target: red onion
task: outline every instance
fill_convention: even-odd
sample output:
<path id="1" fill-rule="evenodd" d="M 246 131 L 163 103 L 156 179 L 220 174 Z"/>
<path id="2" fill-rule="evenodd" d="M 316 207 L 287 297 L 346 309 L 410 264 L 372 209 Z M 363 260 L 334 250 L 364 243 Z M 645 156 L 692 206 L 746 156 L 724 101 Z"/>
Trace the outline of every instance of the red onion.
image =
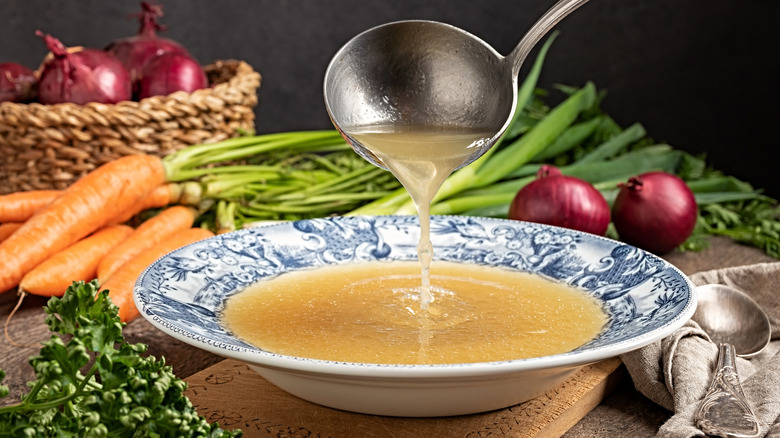
<path id="1" fill-rule="evenodd" d="M 151 60 L 146 66 L 138 83 L 138 91 L 137 96 L 139 100 L 148 97 L 158 95 L 166 95 L 178 91 L 190 92 L 207 87 L 209 82 L 199 63 L 189 56 L 176 53 L 166 53 Z"/>
<path id="2" fill-rule="evenodd" d="M 556 168 L 549 166 L 542 166 L 537 175 L 537 179 L 524 187 L 516 194 L 510 206 L 508 217 L 511 219 L 528 221 L 569 228 L 600 235 L 605 234 L 610 221 L 610 213 L 608 204 L 600 192 L 589 183 L 579 178 L 564 175 Z"/>
<path id="3" fill-rule="evenodd" d="M 163 15 L 161 6 L 142 2 L 142 11 L 139 15 L 140 28 L 137 35 L 117 40 L 108 45 L 106 49 L 118 58 L 129 72 L 133 82 L 138 81 L 146 65 L 154 58 L 165 53 L 177 53 L 190 56 L 188 51 L 178 43 L 172 40 L 158 37 L 155 31 L 163 31 L 165 27 L 157 23 L 157 19 Z"/>
<path id="4" fill-rule="evenodd" d="M 45 61 L 41 71 L 38 88 L 40 102 L 46 104 L 54 104 L 68 102 L 79 104 L 84 104 L 89 102 L 114 103 L 132 99 L 132 90 L 129 74 L 116 57 L 105 51 L 93 49 L 84 49 L 70 54 L 66 48 L 59 40 L 47 34 L 37 31 L 37 35 L 42 37 L 53 55 L 51 59 Z"/>
<path id="5" fill-rule="evenodd" d="M 657 254 L 668 253 L 684 242 L 692 233 L 697 221 L 698 211 L 694 194 L 682 179 L 673 174 L 659 171 L 643 174 L 629 179 L 627 183 L 622 183 L 612 209 L 612 217 L 615 228 L 622 241 Z"/>
<path id="6" fill-rule="evenodd" d="M 26 67 L 17 63 L 8 62 L 6 63 L 0 63 L 0 102 L 25 102 L 33 99 L 35 92 L 35 87 L 36 79 L 33 71 Z"/>

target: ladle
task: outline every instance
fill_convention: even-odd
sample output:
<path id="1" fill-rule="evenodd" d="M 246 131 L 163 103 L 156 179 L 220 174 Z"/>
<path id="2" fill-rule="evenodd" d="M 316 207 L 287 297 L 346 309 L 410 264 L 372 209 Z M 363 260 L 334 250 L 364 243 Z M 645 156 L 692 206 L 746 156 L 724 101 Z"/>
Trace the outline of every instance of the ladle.
<path id="1" fill-rule="evenodd" d="M 712 341 L 718 343 L 719 352 L 717 368 L 711 384 L 694 417 L 697 427 L 707 434 L 727 438 L 759 436 L 759 423 L 743 392 L 736 367 L 736 356 L 748 358 L 757 355 L 769 344 L 771 337 L 771 329 L 768 317 L 758 305 L 746 294 L 734 288 L 717 284 L 698 286 L 696 290 L 698 302 L 697 308 L 692 318 L 710 337 Z"/>
<path id="2" fill-rule="evenodd" d="M 516 107 L 518 73 L 529 52 L 554 25 L 588 0 L 560 0 L 551 7 L 528 31 L 508 56 L 503 57 L 485 42 L 465 31 L 450 25 L 437 22 L 417 20 L 393 22 L 369 29 L 350 40 L 335 54 L 326 71 L 324 82 L 324 96 L 327 110 L 333 123 L 357 153 L 378 167 L 386 168 L 369 150 L 348 134 L 351 128 L 372 125 L 405 124 L 427 126 L 454 126 L 495 133 L 471 154 L 459 167 L 463 167 L 478 158 L 494 145 L 508 126 Z"/>

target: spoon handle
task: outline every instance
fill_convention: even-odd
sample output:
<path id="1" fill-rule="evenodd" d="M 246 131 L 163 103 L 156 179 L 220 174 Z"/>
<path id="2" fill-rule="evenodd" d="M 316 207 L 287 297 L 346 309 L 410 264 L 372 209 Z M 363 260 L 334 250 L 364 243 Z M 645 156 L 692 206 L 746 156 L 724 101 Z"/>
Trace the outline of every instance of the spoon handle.
<path id="1" fill-rule="evenodd" d="M 752 410 L 744 394 L 736 368 L 736 357 L 734 347 L 727 343 L 720 343 L 717 369 L 709 388 L 694 417 L 696 425 L 706 434 L 725 438 L 750 437 L 759 437 L 759 422 Z"/>

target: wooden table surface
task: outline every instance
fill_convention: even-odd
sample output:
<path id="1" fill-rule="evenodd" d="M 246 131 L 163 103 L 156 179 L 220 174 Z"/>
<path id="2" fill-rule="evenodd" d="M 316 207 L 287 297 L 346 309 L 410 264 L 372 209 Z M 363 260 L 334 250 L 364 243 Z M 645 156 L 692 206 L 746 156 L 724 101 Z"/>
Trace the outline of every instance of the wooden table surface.
<path id="1" fill-rule="evenodd" d="M 651 437 L 670 414 L 647 399 L 635 390 L 630 380 L 626 377 L 617 390 L 566 433 L 565 437 Z M 18 401 L 17 395 L 26 392 L 26 382 L 33 379 L 34 375 L 27 363 L 28 357 L 38 351 L 40 342 L 50 337 L 43 321 L 44 315 L 42 308 L 47 300 L 43 298 L 31 296 L 25 299 L 22 305 L 8 325 L 8 333 L 17 343 L 32 344 L 27 347 L 14 347 L 4 336 L 0 342 L 0 368 L 8 373 L 3 383 L 9 386 L 11 395 L 0 401 L 0 406 Z M 179 377 L 185 378 L 224 359 L 180 342 L 160 332 L 140 317 L 125 328 L 125 336 L 131 342 L 141 342 L 149 345 L 149 353 L 158 356 L 164 356 Z M 664 257 L 687 274 L 713 269 L 757 263 L 777 261 L 754 248 L 736 244 L 726 238 L 712 238 L 710 248 L 700 252 L 671 253 Z M 16 303 L 17 298 L 13 291 L 0 294 L 0 317 L 5 321 Z"/>

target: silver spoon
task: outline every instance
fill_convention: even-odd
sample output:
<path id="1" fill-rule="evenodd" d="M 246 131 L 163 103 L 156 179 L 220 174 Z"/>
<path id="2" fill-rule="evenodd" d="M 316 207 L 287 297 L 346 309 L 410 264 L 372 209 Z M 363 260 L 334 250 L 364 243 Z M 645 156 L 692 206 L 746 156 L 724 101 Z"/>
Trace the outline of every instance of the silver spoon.
<path id="1" fill-rule="evenodd" d="M 696 425 L 707 434 L 726 438 L 747 437 L 757 437 L 759 432 L 759 422 L 752 410 L 743 392 L 736 367 L 736 356 L 748 358 L 757 355 L 769 344 L 771 337 L 771 329 L 768 317 L 758 305 L 749 296 L 738 290 L 724 285 L 711 284 L 696 287 L 698 306 L 692 318 L 710 337 L 712 341 L 718 343 L 719 352 L 717 369 L 709 388 L 694 417 Z"/>
<path id="2" fill-rule="evenodd" d="M 384 24 L 361 33 L 348 42 L 335 54 L 326 71 L 324 82 L 325 103 L 332 122 L 357 152 L 374 165 L 385 168 L 374 155 L 346 132 L 351 128 L 368 125 L 403 124 L 430 126 L 454 126 L 477 129 L 495 134 L 465 160 L 461 167 L 477 159 L 495 144 L 510 122 L 515 109 L 517 97 L 517 77 L 522 64 L 531 50 L 553 26 L 588 0 L 560 0 L 551 7 L 530 29 L 508 56 L 503 57 L 485 42 L 465 31 L 450 25 L 429 21 L 402 21 Z"/>

